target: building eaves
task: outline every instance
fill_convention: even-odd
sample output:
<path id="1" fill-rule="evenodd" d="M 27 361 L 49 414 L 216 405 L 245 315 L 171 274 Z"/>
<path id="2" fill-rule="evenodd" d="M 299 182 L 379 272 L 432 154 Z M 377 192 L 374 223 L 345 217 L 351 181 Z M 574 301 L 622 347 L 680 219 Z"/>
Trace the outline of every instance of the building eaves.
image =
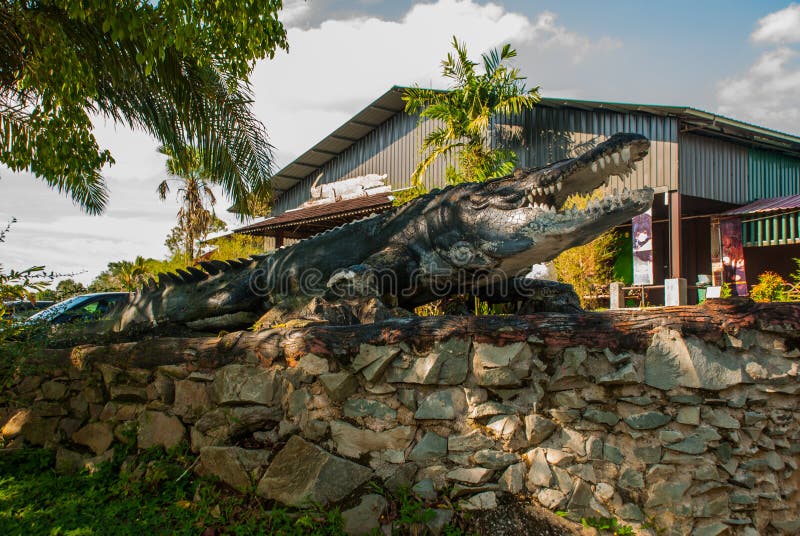
<path id="1" fill-rule="evenodd" d="M 772 197 L 774 198 L 761 199 L 749 204 L 729 210 L 721 214 L 721 216 L 741 216 L 774 212 L 778 212 L 791 211 L 800 209 L 800 195 L 792 195 L 794 196 Z"/>
<path id="2" fill-rule="evenodd" d="M 235 229 L 233 233 L 262 235 L 280 229 L 285 229 L 328 220 L 345 218 L 385 210 L 391 207 L 394 199 L 391 195 L 383 193 L 339 201 L 294 209 L 256 223 Z"/>

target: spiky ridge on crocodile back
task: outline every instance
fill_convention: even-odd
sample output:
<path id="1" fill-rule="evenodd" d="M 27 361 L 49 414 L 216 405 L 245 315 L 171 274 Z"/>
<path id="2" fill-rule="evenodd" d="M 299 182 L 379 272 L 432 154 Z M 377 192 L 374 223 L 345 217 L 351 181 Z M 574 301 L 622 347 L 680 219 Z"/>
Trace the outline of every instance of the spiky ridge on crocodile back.
<path id="1" fill-rule="evenodd" d="M 199 263 L 200 268 L 190 267 L 172 272 L 162 272 L 145 282 L 121 311 L 115 326 L 114 331 L 125 331 L 137 326 L 141 327 L 154 326 L 166 323 L 181 323 L 248 310 L 257 310 L 264 299 L 250 290 L 250 278 L 261 262 L 271 255 L 265 254 L 225 261 L 213 260 Z"/>

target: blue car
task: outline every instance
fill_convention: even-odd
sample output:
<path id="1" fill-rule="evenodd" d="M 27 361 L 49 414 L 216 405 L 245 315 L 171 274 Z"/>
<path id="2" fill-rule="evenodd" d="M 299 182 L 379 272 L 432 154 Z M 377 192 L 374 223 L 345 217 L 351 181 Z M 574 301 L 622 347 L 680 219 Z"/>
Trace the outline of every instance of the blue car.
<path id="1" fill-rule="evenodd" d="M 127 303 L 131 294 L 127 292 L 101 292 L 76 296 L 55 304 L 28 318 L 25 324 L 40 323 L 63 324 L 81 320 L 86 321 L 98 320 L 107 316 L 109 312 Z"/>

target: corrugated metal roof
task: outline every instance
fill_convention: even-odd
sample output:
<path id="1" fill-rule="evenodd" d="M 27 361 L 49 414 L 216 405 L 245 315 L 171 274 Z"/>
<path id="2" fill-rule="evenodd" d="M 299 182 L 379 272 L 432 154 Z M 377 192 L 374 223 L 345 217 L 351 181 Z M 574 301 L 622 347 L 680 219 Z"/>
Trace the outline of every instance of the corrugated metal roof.
<path id="1" fill-rule="evenodd" d="M 738 207 L 722 213 L 723 216 L 736 215 L 744 215 L 800 209 L 800 195 L 776 197 L 758 200 L 754 202 L 741 207 Z"/>
<path id="2" fill-rule="evenodd" d="M 671 116 L 680 118 L 683 132 L 691 132 L 719 137 L 788 153 L 796 157 L 800 156 L 800 137 L 751 124 L 687 106 L 653 105 L 553 98 L 545 97 L 537 106 L 556 108 L 568 108 L 591 111 L 605 110 L 628 113 L 644 113 L 659 116 Z M 320 168 L 396 114 L 404 110 L 405 105 L 402 99 L 406 87 L 394 86 L 346 122 L 278 172 L 273 176 L 272 183 L 276 198 L 315 171 Z"/>
<path id="3" fill-rule="evenodd" d="M 270 231 L 309 224 L 329 220 L 352 220 L 356 216 L 372 212 L 382 211 L 392 206 L 393 197 L 388 194 L 377 194 L 362 197 L 301 208 L 288 211 L 281 214 L 247 226 L 235 229 L 233 233 L 258 234 L 266 234 Z"/>

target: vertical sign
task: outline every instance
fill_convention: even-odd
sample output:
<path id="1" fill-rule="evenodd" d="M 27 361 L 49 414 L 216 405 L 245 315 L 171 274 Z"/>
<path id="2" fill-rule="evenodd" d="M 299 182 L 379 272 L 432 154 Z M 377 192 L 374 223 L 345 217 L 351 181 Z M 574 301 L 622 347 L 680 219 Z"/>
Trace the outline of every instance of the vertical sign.
<path id="1" fill-rule="evenodd" d="M 720 286 L 724 283 L 723 274 L 723 269 L 721 243 L 720 228 L 720 219 L 712 219 L 710 227 L 711 233 L 710 241 L 711 243 L 711 259 L 712 281 L 713 286 Z"/>
<path id="2" fill-rule="evenodd" d="M 731 218 L 720 221 L 720 230 L 723 272 L 723 281 L 731 284 L 731 290 L 734 295 L 743 296 L 747 296 L 748 292 L 745 271 L 745 262 L 742 243 L 742 226 L 740 218 Z"/>
<path id="3" fill-rule="evenodd" d="M 653 257 L 652 234 L 652 210 L 650 209 L 644 213 L 635 216 L 632 220 L 633 268 L 633 285 L 648 285 L 653 284 Z"/>

